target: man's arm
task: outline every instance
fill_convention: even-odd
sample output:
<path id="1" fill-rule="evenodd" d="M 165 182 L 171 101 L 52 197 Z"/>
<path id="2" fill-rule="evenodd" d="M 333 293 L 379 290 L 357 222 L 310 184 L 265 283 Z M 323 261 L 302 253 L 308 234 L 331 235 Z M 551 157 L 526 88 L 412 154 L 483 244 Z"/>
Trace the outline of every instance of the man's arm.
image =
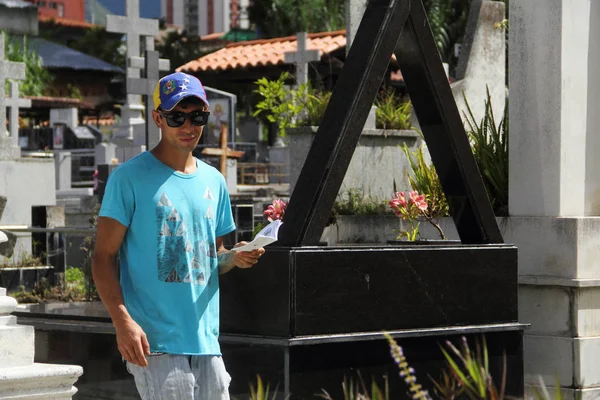
<path id="1" fill-rule="evenodd" d="M 147 361 L 145 357 L 150 351 L 148 342 L 145 334 L 141 328 L 131 317 L 126 308 L 124 303 L 117 270 L 116 261 L 117 254 L 124 238 L 127 228 L 113 218 L 101 217 L 98 220 L 95 248 L 92 263 L 92 274 L 99 295 L 113 322 L 117 336 L 117 343 L 123 358 L 132 363 L 142 366 L 147 366 Z"/>
<path id="2" fill-rule="evenodd" d="M 243 252 L 245 251 L 236 252 L 225 249 L 223 245 L 223 237 L 217 237 L 216 242 L 218 257 L 219 274 L 223 274 L 228 272 L 235 267 L 243 268 L 247 268 L 251 267 L 258 262 L 258 260 L 265 251 L 263 248 L 257 249 L 250 252 Z M 233 247 L 238 247 L 247 243 L 245 242 L 239 242 Z"/>

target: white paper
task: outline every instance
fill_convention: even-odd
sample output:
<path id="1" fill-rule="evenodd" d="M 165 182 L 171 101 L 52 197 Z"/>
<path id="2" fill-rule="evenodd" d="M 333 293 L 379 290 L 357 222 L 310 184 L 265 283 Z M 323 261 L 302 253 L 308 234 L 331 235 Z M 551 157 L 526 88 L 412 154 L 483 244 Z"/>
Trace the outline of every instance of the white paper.
<path id="1" fill-rule="evenodd" d="M 259 232 L 252 241 L 243 246 L 238 247 L 231 249 L 234 251 L 252 251 L 257 249 L 268 245 L 278 240 L 278 231 L 281 225 L 283 224 L 281 220 L 275 220 L 268 225 Z"/>

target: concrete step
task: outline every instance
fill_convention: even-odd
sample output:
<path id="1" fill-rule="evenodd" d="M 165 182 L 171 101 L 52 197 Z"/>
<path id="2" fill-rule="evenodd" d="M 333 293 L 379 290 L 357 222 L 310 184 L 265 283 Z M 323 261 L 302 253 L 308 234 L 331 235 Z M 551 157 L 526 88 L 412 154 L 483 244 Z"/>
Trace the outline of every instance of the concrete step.
<path id="1" fill-rule="evenodd" d="M 34 363 L 28 366 L 5 368 L 0 368 L 0 398 L 5 399 L 34 400 L 50 399 L 55 400 L 71 399 L 76 390 L 73 385 L 78 378 L 83 372 L 82 368 L 78 366 Z"/>

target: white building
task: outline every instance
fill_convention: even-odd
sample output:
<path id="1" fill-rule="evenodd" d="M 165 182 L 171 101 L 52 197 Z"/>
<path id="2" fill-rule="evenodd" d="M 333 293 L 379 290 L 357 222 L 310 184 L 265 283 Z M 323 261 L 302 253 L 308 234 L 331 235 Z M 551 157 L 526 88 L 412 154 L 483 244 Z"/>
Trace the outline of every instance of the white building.
<path id="1" fill-rule="evenodd" d="M 169 24 L 184 28 L 188 33 L 201 36 L 207 35 L 212 33 L 227 32 L 233 27 L 248 28 L 246 12 L 250 0 L 161 0 L 161 16 Z"/>

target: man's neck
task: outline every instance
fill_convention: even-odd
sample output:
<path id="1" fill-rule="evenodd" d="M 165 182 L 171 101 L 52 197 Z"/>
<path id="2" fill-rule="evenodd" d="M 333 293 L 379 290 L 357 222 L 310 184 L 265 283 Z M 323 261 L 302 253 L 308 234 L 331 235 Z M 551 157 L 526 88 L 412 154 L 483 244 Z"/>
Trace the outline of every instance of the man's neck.
<path id="1" fill-rule="evenodd" d="M 150 151 L 159 161 L 176 171 L 186 174 L 190 174 L 196 171 L 197 168 L 195 159 L 191 152 L 185 152 L 168 149 L 160 143 Z"/>

